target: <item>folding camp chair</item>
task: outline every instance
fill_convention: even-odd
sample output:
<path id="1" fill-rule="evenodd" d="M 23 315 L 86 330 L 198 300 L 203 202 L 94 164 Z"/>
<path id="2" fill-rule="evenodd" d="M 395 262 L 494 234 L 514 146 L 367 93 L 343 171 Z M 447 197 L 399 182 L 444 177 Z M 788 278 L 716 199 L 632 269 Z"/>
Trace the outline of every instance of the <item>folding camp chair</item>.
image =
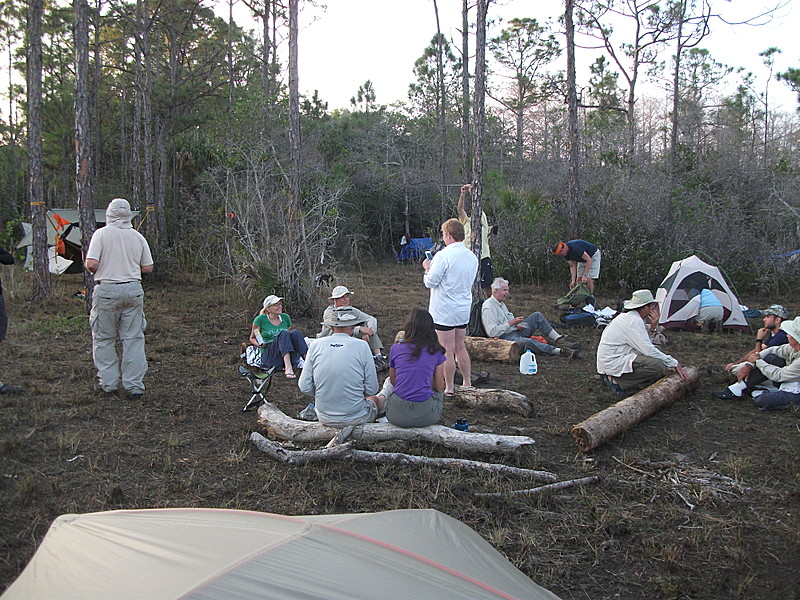
<path id="1" fill-rule="evenodd" d="M 260 401 L 267 402 L 265 395 L 271 386 L 273 375 L 276 369 L 274 366 L 259 372 L 254 371 L 240 365 L 238 369 L 239 374 L 243 377 L 250 383 L 253 393 L 241 412 L 246 412 Z"/>

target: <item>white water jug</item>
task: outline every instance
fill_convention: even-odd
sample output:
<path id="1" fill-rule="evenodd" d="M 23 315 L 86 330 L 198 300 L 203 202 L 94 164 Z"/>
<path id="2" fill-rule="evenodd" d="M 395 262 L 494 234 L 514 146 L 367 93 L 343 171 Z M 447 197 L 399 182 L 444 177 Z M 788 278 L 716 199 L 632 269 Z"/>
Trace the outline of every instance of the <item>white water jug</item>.
<path id="1" fill-rule="evenodd" d="M 534 354 L 531 350 L 528 350 L 520 356 L 519 370 L 521 374 L 530 375 L 537 373 L 538 369 L 536 358 Z"/>

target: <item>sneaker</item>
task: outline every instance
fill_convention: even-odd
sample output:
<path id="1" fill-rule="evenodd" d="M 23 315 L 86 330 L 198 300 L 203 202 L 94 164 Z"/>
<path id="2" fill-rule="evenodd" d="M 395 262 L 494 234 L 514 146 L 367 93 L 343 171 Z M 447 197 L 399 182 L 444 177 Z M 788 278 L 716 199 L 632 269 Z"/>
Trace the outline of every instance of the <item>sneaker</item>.
<path id="1" fill-rule="evenodd" d="M 738 396 L 732 392 L 729 388 L 725 388 L 724 390 L 720 391 L 712 392 L 711 394 L 714 398 L 728 400 L 737 399 L 741 399 L 743 396 Z"/>
<path id="2" fill-rule="evenodd" d="M 141 399 L 145 396 L 143 391 L 134 391 L 129 393 L 130 398 L 133 399 Z"/>
<path id="3" fill-rule="evenodd" d="M 381 354 L 378 354 L 373 357 L 376 369 L 378 372 L 388 369 L 388 362 L 387 357 Z"/>
<path id="4" fill-rule="evenodd" d="M 0 394 L 13 394 L 20 393 L 24 390 L 19 386 L 4 384 L 0 385 Z"/>

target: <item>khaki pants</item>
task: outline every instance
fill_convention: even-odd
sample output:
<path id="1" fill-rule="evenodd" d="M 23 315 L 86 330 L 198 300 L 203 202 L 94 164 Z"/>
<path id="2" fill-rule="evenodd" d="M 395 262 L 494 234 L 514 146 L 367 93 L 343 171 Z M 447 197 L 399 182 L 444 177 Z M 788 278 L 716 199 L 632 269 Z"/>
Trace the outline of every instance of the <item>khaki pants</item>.
<path id="1" fill-rule="evenodd" d="M 146 327 L 146 321 L 143 310 L 143 291 L 140 281 L 119 284 L 101 283 L 94 290 L 90 320 L 93 342 L 93 360 L 98 372 L 99 386 L 106 391 L 117 390 L 121 375 L 123 389 L 131 393 L 144 391 L 143 378 L 148 369 L 145 354 L 145 342 L 144 331 Z M 122 351 L 122 361 L 120 366 L 115 346 L 117 337 L 119 337 Z"/>
<path id="2" fill-rule="evenodd" d="M 652 383 L 665 376 L 671 370 L 659 360 L 651 357 L 639 356 L 633 361 L 633 371 L 630 373 L 625 373 L 619 376 L 614 376 L 614 379 L 622 390 L 627 390 L 638 387 L 643 387 Z"/>

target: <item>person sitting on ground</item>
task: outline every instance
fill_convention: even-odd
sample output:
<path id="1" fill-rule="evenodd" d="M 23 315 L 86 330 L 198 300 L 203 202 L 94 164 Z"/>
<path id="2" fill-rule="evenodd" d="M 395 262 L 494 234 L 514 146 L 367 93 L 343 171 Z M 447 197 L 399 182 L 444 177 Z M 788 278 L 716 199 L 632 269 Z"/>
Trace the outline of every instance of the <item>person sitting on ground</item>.
<path id="1" fill-rule="evenodd" d="M 316 412 L 320 423 L 337 428 L 344 428 L 374 421 L 384 405 L 384 399 L 375 395 L 378 390 L 377 375 L 369 345 L 362 340 L 352 337 L 353 329 L 365 323 L 356 314 L 352 307 L 338 307 L 333 310 L 331 316 L 322 323 L 332 329 L 332 334 L 311 344 L 302 373 L 298 381 L 300 391 L 314 398 Z"/>
<path id="2" fill-rule="evenodd" d="M 771 410 L 785 408 L 792 405 L 800 407 L 800 316 L 794 319 L 783 321 L 780 327 L 787 335 L 788 342 L 782 345 L 767 347 L 760 351 L 754 350 L 746 356 L 747 362 L 751 364 L 754 373 L 761 373 L 765 380 L 769 380 L 778 385 L 779 389 L 775 391 L 766 391 L 752 398 L 758 410 Z"/>
<path id="3" fill-rule="evenodd" d="M 723 304 L 710 288 L 704 288 L 699 291 L 699 300 L 698 313 L 692 319 L 693 323 L 700 328 L 702 333 L 720 332 L 722 328 L 724 317 L 724 313 Z M 709 279 L 709 287 L 711 282 Z"/>
<path id="4" fill-rule="evenodd" d="M 753 351 L 759 352 L 767 348 L 788 344 L 788 337 L 785 331 L 781 329 L 781 325 L 788 317 L 788 310 L 781 305 L 776 304 L 760 311 L 763 316 L 763 327 L 758 330 L 754 347 L 753 349 L 736 362 L 728 363 L 724 368 L 737 376 L 737 382 L 718 392 L 712 392 L 713 396 L 720 399 L 728 399 L 741 398 L 744 393 L 751 390 L 756 386 L 768 380 L 759 370 L 755 369 L 751 363 L 747 362 L 749 353 Z M 778 366 L 783 366 L 783 359 L 774 355 L 769 359 Z"/>
<path id="5" fill-rule="evenodd" d="M 580 282 L 585 283 L 592 294 L 594 294 L 595 280 L 599 278 L 601 259 L 601 252 L 597 246 L 589 242 L 579 239 L 566 242 L 559 242 L 553 246 L 553 255 L 566 257 L 570 272 L 570 289 Z"/>
<path id="6" fill-rule="evenodd" d="M 566 340 L 565 336 L 556 331 L 543 315 L 539 312 L 534 312 L 526 318 L 514 316 L 508 309 L 505 302 L 509 295 L 509 282 L 498 276 L 491 285 L 492 295 L 482 304 L 482 319 L 484 327 L 488 336 L 516 342 L 520 347 L 522 351 L 532 350 L 533 352 L 570 358 L 578 358 L 580 347 L 578 343 L 567 346 L 563 345 Z M 553 343 L 540 341 L 531 336 L 538 331 Z"/>
<path id="7" fill-rule="evenodd" d="M 386 401 L 386 416 L 389 422 L 400 427 L 425 427 L 436 423 L 440 418 L 443 407 L 443 391 L 445 387 L 444 370 L 443 364 L 445 360 L 444 349 L 439 342 L 430 312 L 416 307 L 409 315 L 404 326 L 404 339 L 390 348 L 389 377 L 394 389 Z"/>
<path id="8" fill-rule="evenodd" d="M 378 323 L 376 318 L 353 307 L 353 312 L 359 319 L 364 321 L 364 325 L 355 327 L 352 336 L 366 341 L 371 349 L 376 368 L 380 371 L 387 367 L 386 357 L 383 353 L 383 344 L 378 335 Z M 332 334 L 332 329 L 324 324 L 332 315 L 335 308 L 351 306 L 351 297 L 353 293 L 345 286 L 336 286 L 332 291 L 330 298 L 332 304 L 326 308 L 323 317 L 323 326 L 321 332 L 316 335 L 317 338 L 327 337 Z"/>
<path id="9" fill-rule="evenodd" d="M 308 348 L 303 335 L 299 330 L 292 328 L 292 322 L 288 314 L 282 312 L 282 298 L 271 294 L 263 300 L 263 307 L 259 314 L 254 320 L 251 331 L 250 340 L 252 344 L 261 348 L 261 357 L 258 365 L 263 368 L 278 367 L 283 367 L 287 379 L 296 379 L 294 369 L 298 367 L 300 358 L 305 358 Z"/>
<path id="10" fill-rule="evenodd" d="M 603 378 L 604 383 L 616 393 L 621 394 L 638 387 L 643 387 L 659 379 L 674 370 L 685 380 L 687 375 L 677 359 L 662 352 L 655 347 L 648 336 L 644 322 L 660 309 L 650 290 L 643 289 L 633 292 L 632 297 L 624 303 L 624 311 L 613 319 L 604 329 L 597 350 L 597 371 Z"/>

